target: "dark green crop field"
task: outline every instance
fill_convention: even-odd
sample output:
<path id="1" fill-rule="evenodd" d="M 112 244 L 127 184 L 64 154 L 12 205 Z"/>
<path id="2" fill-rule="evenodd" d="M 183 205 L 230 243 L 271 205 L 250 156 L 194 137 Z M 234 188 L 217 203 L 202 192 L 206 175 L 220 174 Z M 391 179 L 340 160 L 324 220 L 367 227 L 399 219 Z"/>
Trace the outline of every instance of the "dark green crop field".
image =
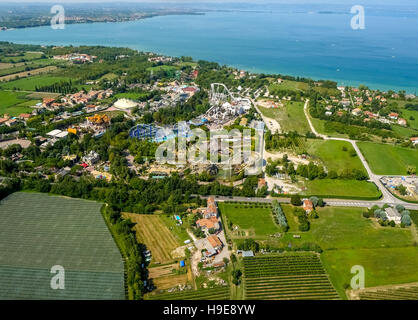
<path id="1" fill-rule="evenodd" d="M 101 204 L 96 202 L 47 195 L 35 193 L 15 193 L 0 202 L 0 299 L 125 299 L 124 274 L 124 269 L 122 257 L 109 232 L 100 212 Z M 65 289 L 51 289 L 51 280 L 55 273 L 51 273 L 51 268 L 57 265 L 62 266 L 65 271 Z"/>

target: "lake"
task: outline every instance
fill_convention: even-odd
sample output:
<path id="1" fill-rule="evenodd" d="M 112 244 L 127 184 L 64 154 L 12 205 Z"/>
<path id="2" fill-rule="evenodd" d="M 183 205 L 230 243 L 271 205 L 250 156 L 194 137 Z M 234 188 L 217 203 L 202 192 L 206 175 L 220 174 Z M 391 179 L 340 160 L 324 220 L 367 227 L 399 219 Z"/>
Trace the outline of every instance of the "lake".
<path id="1" fill-rule="evenodd" d="M 351 17 L 350 6 L 336 6 L 326 11 L 320 11 L 317 7 L 295 6 L 291 5 L 271 10 L 207 12 L 203 15 L 183 15 L 163 16 L 131 22 L 66 25 L 65 30 L 54 30 L 50 27 L 42 27 L 12 30 L 0 32 L 0 41 L 49 45 L 99 45 L 128 47 L 144 51 L 150 51 L 175 56 L 191 56 L 196 59 L 203 59 L 237 67 L 252 72 L 274 73 L 323 79 L 337 80 L 340 85 L 353 85 L 366 84 L 372 88 L 402 90 L 414 93 L 418 93 L 418 13 L 417 6 L 396 8 L 390 7 L 366 8 L 366 28 L 362 30 L 353 30 L 350 25 Z"/>

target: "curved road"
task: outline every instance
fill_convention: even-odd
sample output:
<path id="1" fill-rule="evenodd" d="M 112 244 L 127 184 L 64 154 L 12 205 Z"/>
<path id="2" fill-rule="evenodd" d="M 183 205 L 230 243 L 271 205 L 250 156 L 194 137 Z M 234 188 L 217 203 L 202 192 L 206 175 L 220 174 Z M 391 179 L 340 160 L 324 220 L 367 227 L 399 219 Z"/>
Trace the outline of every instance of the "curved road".
<path id="1" fill-rule="evenodd" d="M 382 193 L 383 197 L 380 202 L 390 204 L 401 204 L 405 206 L 410 204 L 397 198 L 392 195 L 384 186 L 379 179 L 383 176 L 376 175 L 372 172 L 366 160 L 357 145 L 356 141 L 354 140 L 343 138 L 337 138 L 331 137 L 318 133 L 314 127 L 310 118 L 308 108 L 309 100 L 306 100 L 304 107 L 304 112 L 312 132 L 317 136 L 321 137 L 325 140 L 334 140 L 345 141 L 351 143 L 358 155 L 369 176 L 370 181 L 374 182 L 379 189 Z M 413 207 L 418 208 L 418 204 Z"/>

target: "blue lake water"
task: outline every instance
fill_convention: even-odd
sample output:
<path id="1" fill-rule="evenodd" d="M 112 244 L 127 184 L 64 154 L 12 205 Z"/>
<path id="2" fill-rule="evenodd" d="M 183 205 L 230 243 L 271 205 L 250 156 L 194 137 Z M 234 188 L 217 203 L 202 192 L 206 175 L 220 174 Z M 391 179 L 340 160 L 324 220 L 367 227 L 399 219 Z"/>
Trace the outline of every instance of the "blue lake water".
<path id="1" fill-rule="evenodd" d="M 210 12 L 203 15 L 187 15 L 165 16 L 130 22 L 66 25 L 65 30 L 54 30 L 50 27 L 12 30 L 0 33 L 0 40 L 18 43 L 26 43 L 48 45 L 95 45 L 120 46 L 176 56 L 191 56 L 196 59 L 203 59 L 233 66 L 254 72 L 274 73 L 323 79 L 337 80 L 341 85 L 351 85 L 366 84 L 373 88 L 403 90 L 418 94 L 418 5 L 413 8 L 409 7 L 396 10 L 383 9 L 379 10 L 366 9 L 366 30 L 353 30 L 350 26 L 351 17 L 350 7 L 343 7 L 336 11 L 321 13 L 315 9 L 311 10 L 288 10 L 276 10 L 260 12 Z"/>

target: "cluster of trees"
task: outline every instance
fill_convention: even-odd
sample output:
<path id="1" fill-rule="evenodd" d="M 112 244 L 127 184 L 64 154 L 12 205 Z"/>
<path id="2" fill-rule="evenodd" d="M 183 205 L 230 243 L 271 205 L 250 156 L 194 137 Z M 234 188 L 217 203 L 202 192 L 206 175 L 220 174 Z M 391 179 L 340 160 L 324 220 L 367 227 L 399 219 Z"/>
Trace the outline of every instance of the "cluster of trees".
<path id="1" fill-rule="evenodd" d="M 76 83 L 73 83 L 71 79 L 68 81 L 62 81 L 55 83 L 51 85 L 41 86 L 35 86 L 35 91 L 40 92 L 49 92 L 65 94 L 71 94 L 80 91 L 78 88 Z"/>
<path id="2" fill-rule="evenodd" d="M 177 121 L 189 120 L 198 116 L 205 113 L 210 107 L 207 94 L 204 90 L 197 93 L 186 102 L 173 107 L 162 108 L 157 111 L 152 113 L 148 113 L 144 114 L 144 123 L 150 123 L 157 122 L 163 124 L 173 124 L 179 122 Z"/>
<path id="3" fill-rule="evenodd" d="M 265 145 L 267 150 L 289 149 L 301 147 L 302 146 L 302 142 L 301 137 L 296 131 L 292 132 L 293 131 L 283 134 L 279 134 L 277 133 L 273 134 L 269 131 L 267 131 L 265 135 Z"/>
<path id="4" fill-rule="evenodd" d="M 286 217 L 280 205 L 277 200 L 274 200 L 272 203 L 272 208 L 273 214 L 275 218 L 276 223 L 281 227 L 284 232 L 286 232 L 288 229 L 289 228 Z"/>
<path id="5" fill-rule="evenodd" d="M 108 224 L 116 242 L 126 261 L 127 283 L 133 294 L 133 298 L 136 300 L 141 299 L 143 294 L 146 290 L 144 283 L 147 279 L 147 272 L 145 268 L 143 253 L 146 249 L 144 245 L 137 242 L 136 237 L 136 233 L 133 229 L 134 224 L 128 219 L 122 219 L 120 210 L 111 206 L 105 206 L 103 212 L 105 219 Z"/>
<path id="6" fill-rule="evenodd" d="M 260 248 L 260 246 L 258 242 L 251 238 L 247 238 L 249 239 L 244 239 L 244 240 L 237 243 L 237 247 L 239 251 L 240 250 L 249 251 L 250 250 L 254 252 L 258 252 Z"/>
<path id="7" fill-rule="evenodd" d="M 411 222 L 410 211 L 406 210 L 405 207 L 399 204 L 394 208 L 401 214 L 401 226 L 410 226 L 411 224 Z"/>
<path id="8" fill-rule="evenodd" d="M 385 205 L 381 208 L 375 205 L 370 209 L 366 210 L 368 211 L 363 212 L 363 217 L 368 218 L 372 217 L 376 218 L 381 226 L 388 226 L 395 227 L 396 224 L 393 220 L 389 221 L 385 209 L 388 208 L 388 205 Z M 412 222 L 411 223 L 410 211 L 406 210 L 404 206 L 399 204 L 395 206 L 395 208 L 401 215 L 401 227 L 405 227 L 410 226 Z"/>

